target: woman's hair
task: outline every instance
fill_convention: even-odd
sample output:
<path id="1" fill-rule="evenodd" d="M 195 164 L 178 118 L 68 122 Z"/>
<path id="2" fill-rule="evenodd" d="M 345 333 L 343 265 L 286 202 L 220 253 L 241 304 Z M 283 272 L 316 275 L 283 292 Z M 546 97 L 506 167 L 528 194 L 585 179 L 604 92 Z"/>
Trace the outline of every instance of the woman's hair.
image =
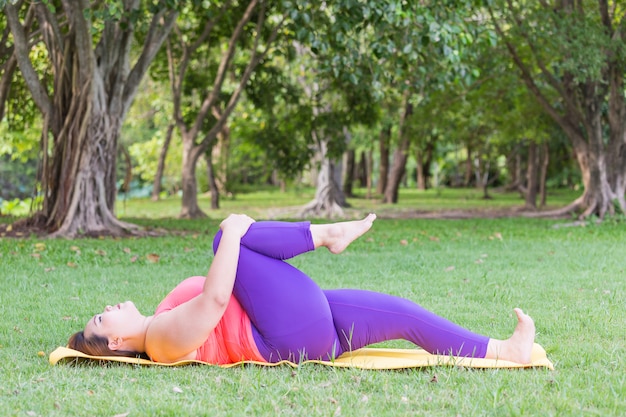
<path id="1" fill-rule="evenodd" d="M 80 351 L 86 354 L 94 356 L 111 356 L 140 357 L 146 357 L 142 353 L 138 352 L 122 350 L 111 350 L 108 346 L 108 340 L 105 336 L 92 335 L 91 337 L 87 337 L 84 335 L 84 331 L 80 331 L 70 336 L 68 343 L 69 348 Z"/>

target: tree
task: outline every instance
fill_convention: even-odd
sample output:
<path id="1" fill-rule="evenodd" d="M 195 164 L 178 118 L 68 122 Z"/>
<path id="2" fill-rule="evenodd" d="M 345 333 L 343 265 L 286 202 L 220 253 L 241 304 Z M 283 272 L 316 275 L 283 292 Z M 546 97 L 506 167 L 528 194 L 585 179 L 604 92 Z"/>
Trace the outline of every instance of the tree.
<path id="1" fill-rule="evenodd" d="M 19 69 L 44 120 L 42 136 L 43 150 L 43 207 L 36 219 L 58 236 L 72 236 L 78 234 L 124 234 L 136 228 L 119 220 L 113 215 L 116 192 L 116 154 L 121 125 L 134 98 L 141 80 L 172 26 L 178 14 L 166 1 L 155 1 L 148 4 L 133 0 L 100 3 L 99 9 L 85 0 L 65 1 L 58 2 L 6 3 L 4 8 L 14 41 L 14 52 Z M 43 44 L 50 64 L 40 72 L 33 64 L 31 51 Z M 131 50 L 136 36 L 141 44 L 135 63 L 131 62 Z M 27 15 L 22 24 L 19 13 Z M 37 19 L 28 19 L 33 13 Z M 48 83 L 48 73 L 53 77 Z"/>
<path id="2" fill-rule="evenodd" d="M 276 10 L 271 3 L 263 0 L 228 1 L 218 4 L 193 3 L 184 22 L 178 24 L 168 50 L 168 58 L 174 106 L 174 119 L 183 140 L 182 187 L 183 196 L 180 218 L 193 218 L 207 216 L 198 206 L 197 193 L 196 166 L 199 158 L 211 149 L 217 136 L 225 126 L 253 72 L 269 51 L 284 23 L 285 16 Z M 238 51 L 247 57 L 244 67 L 234 67 L 234 59 Z M 232 86 L 228 85 L 227 76 L 230 72 L 235 80 Z M 201 98 L 199 105 L 188 98 L 194 95 Z"/>
<path id="3" fill-rule="evenodd" d="M 626 61 L 624 41 L 626 26 L 622 7 L 616 7 L 618 3 L 603 0 L 593 3 L 576 0 L 566 0 L 554 3 L 541 1 L 531 6 L 507 1 L 485 2 L 493 25 L 519 72 L 519 76 L 544 110 L 563 130 L 571 142 L 581 171 L 584 188 L 583 194 L 567 207 L 552 214 L 581 210 L 581 217 L 596 215 L 601 218 L 607 213 L 615 213 L 615 201 L 622 212 L 626 212 L 626 102 L 624 94 L 624 72 Z"/>

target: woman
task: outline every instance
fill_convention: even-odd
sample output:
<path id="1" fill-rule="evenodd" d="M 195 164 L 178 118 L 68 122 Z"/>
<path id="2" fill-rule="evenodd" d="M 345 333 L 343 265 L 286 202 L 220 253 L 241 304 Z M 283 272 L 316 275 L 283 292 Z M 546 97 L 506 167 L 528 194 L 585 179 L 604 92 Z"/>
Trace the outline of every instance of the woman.
<path id="1" fill-rule="evenodd" d="M 284 261 L 297 255 L 324 246 L 332 253 L 340 253 L 354 240 L 371 228 L 376 216 L 371 214 L 362 220 L 313 226 L 308 222 L 257 222 L 245 215 L 231 215 L 222 222 L 213 244 L 215 256 L 206 277 L 191 277 L 179 284 L 161 303 L 153 316 L 143 316 L 130 301 L 106 308 L 101 314 L 96 314 L 81 331 L 70 337 L 69 347 L 93 355 L 116 355 L 133 356 L 144 353 L 154 361 L 168 363 L 190 359 L 219 364 L 248 360 L 275 362 L 285 359 L 297 362 L 309 359 L 332 359 L 347 351 L 386 340 L 407 339 L 431 353 L 506 360 L 529 364 L 535 335 L 534 321 L 519 309 L 515 309 L 518 321 L 512 337 L 503 341 L 471 332 L 428 311 L 408 300 L 390 295 L 353 289 L 323 290 L 301 271 Z"/>

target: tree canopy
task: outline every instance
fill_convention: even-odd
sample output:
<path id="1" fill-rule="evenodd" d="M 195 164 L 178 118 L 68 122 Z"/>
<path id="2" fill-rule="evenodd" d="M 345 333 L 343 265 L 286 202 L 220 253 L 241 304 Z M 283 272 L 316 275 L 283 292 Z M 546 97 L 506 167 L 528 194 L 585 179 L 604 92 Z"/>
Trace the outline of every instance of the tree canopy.
<path id="1" fill-rule="evenodd" d="M 162 172 L 167 172 L 167 192 L 182 192 L 181 217 L 203 216 L 197 203 L 198 187 L 211 192 L 213 207 L 219 206 L 219 196 L 242 182 L 266 183 L 303 181 L 303 172 L 318 172 L 316 199 L 307 207 L 328 215 L 345 203 L 341 182 L 356 175 L 357 168 L 385 203 L 398 202 L 398 190 L 410 177 L 421 188 L 432 186 L 475 186 L 484 188 L 498 184 L 519 191 L 532 211 L 537 190 L 545 196 L 545 183 L 570 185 L 579 178 L 583 195 L 562 211 L 578 210 L 582 216 L 626 212 L 626 130 L 624 9 L 620 2 L 569 0 L 556 3 L 516 3 L 504 0 L 421 2 L 402 0 L 340 0 L 335 2 L 238 0 L 180 2 L 172 0 L 89 2 L 3 0 L 0 21 L 0 152 L 6 161 L 29 161 L 37 167 L 35 192 L 42 202 L 32 222 L 60 235 L 133 233 L 135 226 L 119 221 L 113 212 L 117 191 L 135 177 L 135 183 L 153 184 L 155 197 L 160 194 Z M 207 165 L 208 179 L 195 175 L 199 164 Z M 580 174 L 562 179 L 574 162 Z"/>

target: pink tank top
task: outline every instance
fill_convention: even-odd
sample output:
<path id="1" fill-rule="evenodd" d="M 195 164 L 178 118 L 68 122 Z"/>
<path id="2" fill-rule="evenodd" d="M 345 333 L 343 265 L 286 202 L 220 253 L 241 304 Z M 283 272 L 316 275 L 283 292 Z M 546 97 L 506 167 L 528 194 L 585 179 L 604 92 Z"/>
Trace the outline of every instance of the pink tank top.
<path id="1" fill-rule="evenodd" d="M 250 360 L 266 362 L 259 352 L 253 337 L 250 319 L 236 298 L 231 294 L 230 301 L 222 318 L 214 329 L 209 335 L 205 343 L 197 349 L 196 356 L 197 360 L 213 364 L 225 364 L 238 362 L 244 360 Z M 205 280 L 205 276 L 194 276 L 183 281 L 171 291 L 159 305 L 155 312 L 155 316 L 186 302 L 195 297 L 201 293 Z"/>

